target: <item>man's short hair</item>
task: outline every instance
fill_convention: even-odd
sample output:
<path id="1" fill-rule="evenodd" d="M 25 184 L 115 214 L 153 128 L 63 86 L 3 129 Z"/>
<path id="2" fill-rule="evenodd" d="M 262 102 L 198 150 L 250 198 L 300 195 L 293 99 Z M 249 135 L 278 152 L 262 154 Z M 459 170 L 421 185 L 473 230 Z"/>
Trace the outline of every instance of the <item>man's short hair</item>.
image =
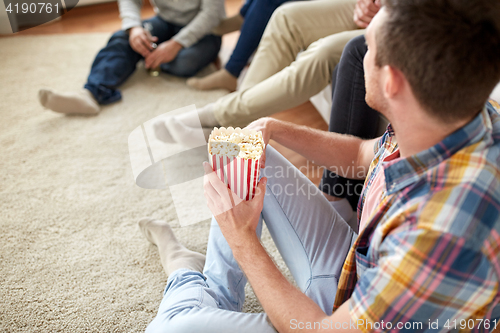
<path id="1" fill-rule="evenodd" d="M 441 120 L 448 121 L 468 118 L 483 108 L 491 92 L 500 80 L 500 1 L 496 0 L 384 0 L 383 4 L 388 15 L 386 20 L 377 31 L 376 36 L 377 53 L 376 58 L 376 66 L 392 65 L 404 74 L 421 106 Z"/>

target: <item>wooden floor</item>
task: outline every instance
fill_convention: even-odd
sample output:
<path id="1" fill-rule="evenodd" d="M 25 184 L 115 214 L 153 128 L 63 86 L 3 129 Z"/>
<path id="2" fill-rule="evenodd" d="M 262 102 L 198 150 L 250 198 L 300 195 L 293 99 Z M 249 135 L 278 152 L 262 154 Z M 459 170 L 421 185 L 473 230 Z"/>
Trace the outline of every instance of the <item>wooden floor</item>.
<path id="1" fill-rule="evenodd" d="M 117 2 L 109 2 L 109 3 L 87 6 L 77 7 L 57 20 L 32 28 L 25 30 L 15 34 L 16 36 L 27 35 L 60 34 L 102 32 L 112 32 L 120 29 L 121 21 L 120 21 Z M 307 102 L 299 106 L 279 113 L 274 115 L 275 118 L 324 130 L 328 129 L 327 125 L 311 103 Z M 306 160 L 305 158 L 286 148 L 281 146 L 274 142 L 273 145 L 287 158 L 297 167 L 309 177 L 314 183 L 318 184 L 322 174 L 322 169 Z M 219 55 L 223 64 L 227 61 L 238 38 L 240 32 L 235 32 L 224 36 L 221 51 Z M 242 0 L 226 0 L 226 12 L 228 16 L 235 15 L 238 11 L 242 4 Z M 144 4 L 141 15 L 144 19 L 154 15 L 154 11 L 149 2 L 144 0 Z"/>

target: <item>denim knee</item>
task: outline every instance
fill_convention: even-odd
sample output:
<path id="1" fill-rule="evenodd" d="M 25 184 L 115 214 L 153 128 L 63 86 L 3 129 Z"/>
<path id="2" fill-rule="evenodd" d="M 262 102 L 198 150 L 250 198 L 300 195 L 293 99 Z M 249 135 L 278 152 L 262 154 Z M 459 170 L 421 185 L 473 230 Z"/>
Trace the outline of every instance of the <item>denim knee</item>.
<path id="1" fill-rule="evenodd" d="M 120 30 L 120 31 L 115 32 L 110 38 L 106 46 L 103 50 L 103 51 L 110 52 L 124 52 L 127 54 L 132 54 L 132 53 L 136 54 L 134 50 L 131 47 L 129 41 L 129 35 L 124 31 Z"/>
<path id="2" fill-rule="evenodd" d="M 168 333 L 183 332 L 187 332 L 182 330 L 183 329 L 182 325 L 186 326 L 185 321 L 187 319 L 182 317 L 178 318 L 175 315 L 172 319 L 162 320 L 161 321 L 156 318 L 150 323 L 146 329 L 145 333 Z"/>
<path id="3" fill-rule="evenodd" d="M 194 55 L 187 54 L 177 58 L 173 61 L 169 63 L 163 64 L 160 66 L 163 71 L 169 74 L 181 77 L 191 77 L 197 74 L 204 66 L 200 65 L 200 59 Z"/>
<path id="4" fill-rule="evenodd" d="M 128 46 L 129 44 L 129 34 L 122 30 L 120 30 L 116 32 L 110 37 L 108 44 L 111 43 L 126 43 Z"/>
<path id="5" fill-rule="evenodd" d="M 184 316 L 176 316 L 169 320 L 168 325 L 168 333 L 185 333 L 193 331 L 193 330 L 197 325 L 194 324 L 195 319 L 191 316 L 187 315 L 182 315 Z"/>
<path id="6" fill-rule="evenodd" d="M 191 77 L 197 74 L 202 69 L 216 59 L 221 45 L 221 36 L 207 35 L 196 44 L 188 48 L 181 50 L 177 56 L 172 62 L 161 65 L 162 71 L 180 77 Z"/>

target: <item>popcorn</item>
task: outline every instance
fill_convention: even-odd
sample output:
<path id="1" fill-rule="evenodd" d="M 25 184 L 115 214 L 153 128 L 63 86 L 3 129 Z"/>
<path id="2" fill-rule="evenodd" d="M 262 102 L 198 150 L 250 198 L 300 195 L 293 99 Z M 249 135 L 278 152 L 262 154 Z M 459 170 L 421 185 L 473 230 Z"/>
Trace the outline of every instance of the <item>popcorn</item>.
<path id="1" fill-rule="evenodd" d="M 209 152 L 210 154 L 227 156 L 230 157 L 235 158 L 233 157 L 238 157 L 240 153 L 240 149 L 238 145 L 230 142 L 222 141 L 220 142 L 210 142 L 209 147 Z"/>
<path id="2" fill-rule="evenodd" d="M 220 128 L 214 128 L 208 140 L 208 152 L 213 169 L 221 180 L 235 193 L 243 200 L 249 200 L 253 198 L 260 171 L 260 159 L 264 150 L 265 146 L 261 132 L 231 127 L 227 128 L 222 127 Z"/>
<path id="3" fill-rule="evenodd" d="M 256 159 L 260 157 L 264 149 L 264 144 L 261 132 L 250 131 L 246 129 L 242 130 L 239 128 L 234 129 L 230 126 L 227 130 L 223 127 L 219 129 L 214 128 L 214 130 L 210 136 L 209 141 L 209 154 L 225 155 L 233 157 L 237 150 L 237 148 L 227 145 L 218 144 L 218 142 L 228 142 L 236 144 L 239 146 L 239 153 L 237 157 L 248 159 Z"/>

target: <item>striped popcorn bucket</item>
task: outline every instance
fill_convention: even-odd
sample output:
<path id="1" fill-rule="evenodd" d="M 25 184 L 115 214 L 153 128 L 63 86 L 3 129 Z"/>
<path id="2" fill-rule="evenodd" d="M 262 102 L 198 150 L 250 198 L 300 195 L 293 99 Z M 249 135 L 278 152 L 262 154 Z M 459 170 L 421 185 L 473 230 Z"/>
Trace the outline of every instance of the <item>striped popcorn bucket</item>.
<path id="1" fill-rule="evenodd" d="M 230 154 L 210 154 L 210 140 L 215 131 L 227 131 L 230 133 L 233 131 L 241 131 L 245 133 L 245 129 L 242 130 L 238 128 L 235 129 L 231 128 L 225 129 L 226 128 L 215 129 L 210 136 L 209 141 L 209 158 L 213 169 L 221 181 L 228 185 L 229 188 L 243 200 L 251 200 L 255 195 L 256 187 L 259 179 L 261 156 L 256 159 L 235 157 Z M 236 144 L 230 143 L 225 143 L 229 146 L 237 146 Z"/>

